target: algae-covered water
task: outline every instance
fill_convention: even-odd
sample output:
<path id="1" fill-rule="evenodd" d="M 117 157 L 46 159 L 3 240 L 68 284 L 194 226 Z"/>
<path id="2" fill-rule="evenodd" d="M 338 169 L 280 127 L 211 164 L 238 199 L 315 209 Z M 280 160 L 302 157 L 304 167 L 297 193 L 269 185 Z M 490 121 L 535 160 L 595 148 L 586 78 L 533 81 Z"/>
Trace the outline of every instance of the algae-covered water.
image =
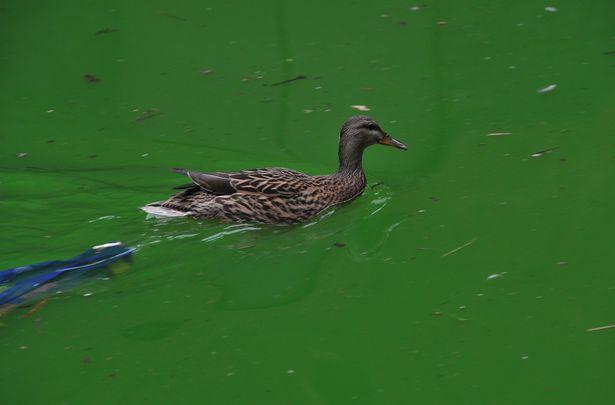
<path id="1" fill-rule="evenodd" d="M 4 1 L 0 5 L 0 269 L 73 256 L 93 245 L 117 240 L 138 248 L 130 271 L 108 280 L 97 280 L 17 310 L 0 319 L 0 386 L 3 404 L 205 403 L 210 404 L 442 404 L 611 403 L 615 392 L 615 329 L 587 330 L 615 324 L 614 226 L 615 136 L 615 3 L 608 1 L 315 1 L 128 1 Z M 344 119 L 358 112 L 351 105 L 366 106 L 384 129 L 410 146 L 407 153 L 384 147 L 369 148 L 363 161 L 370 185 L 361 198 L 303 225 L 282 227 L 222 224 L 190 219 L 149 220 L 137 207 L 165 197 L 184 180 L 168 171 L 172 166 L 214 171 L 281 165 L 316 175 L 334 171 L 337 165 L 337 134 Z"/>

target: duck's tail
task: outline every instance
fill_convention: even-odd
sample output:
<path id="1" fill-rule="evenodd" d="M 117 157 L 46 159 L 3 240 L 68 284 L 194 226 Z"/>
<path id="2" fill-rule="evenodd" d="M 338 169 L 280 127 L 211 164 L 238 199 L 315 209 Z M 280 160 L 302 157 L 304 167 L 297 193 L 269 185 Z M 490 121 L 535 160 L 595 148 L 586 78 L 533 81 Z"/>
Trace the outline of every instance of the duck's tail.
<path id="1" fill-rule="evenodd" d="M 184 217 L 193 215 L 192 211 L 181 211 L 162 206 L 163 200 L 158 202 L 151 203 L 139 208 L 148 214 L 148 216 L 157 217 L 167 218 L 178 217 Z"/>

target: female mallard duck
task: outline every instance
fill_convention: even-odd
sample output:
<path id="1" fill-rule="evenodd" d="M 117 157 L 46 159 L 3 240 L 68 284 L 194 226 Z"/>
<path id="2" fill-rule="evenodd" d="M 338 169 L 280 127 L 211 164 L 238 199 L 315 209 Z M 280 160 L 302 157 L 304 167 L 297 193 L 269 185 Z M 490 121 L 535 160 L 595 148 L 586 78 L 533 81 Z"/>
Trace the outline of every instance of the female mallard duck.
<path id="1" fill-rule="evenodd" d="M 329 207 L 349 201 L 361 195 L 366 185 L 366 178 L 362 168 L 362 153 L 369 146 L 377 143 L 407 150 L 407 146 L 386 134 L 374 120 L 366 116 L 355 116 L 348 119 L 341 128 L 339 143 L 339 169 L 331 175 L 312 176 L 285 168 L 268 168 L 252 169 L 234 172 L 215 172 L 205 173 L 181 169 L 173 169 L 174 172 L 186 175 L 192 182 L 175 189 L 186 189 L 165 201 L 155 202 L 141 208 L 148 213 L 165 216 L 188 216 L 225 219 L 239 222 L 282 223 L 294 223 L 307 220 Z"/>

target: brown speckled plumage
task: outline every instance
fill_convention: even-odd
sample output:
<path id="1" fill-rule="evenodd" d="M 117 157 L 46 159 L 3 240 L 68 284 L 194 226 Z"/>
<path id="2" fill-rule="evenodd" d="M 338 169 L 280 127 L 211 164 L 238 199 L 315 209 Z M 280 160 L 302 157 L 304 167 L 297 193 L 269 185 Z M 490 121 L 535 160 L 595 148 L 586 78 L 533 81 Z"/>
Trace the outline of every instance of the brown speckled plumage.
<path id="1" fill-rule="evenodd" d="M 177 187 L 185 190 L 171 197 L 167 200 L 150 204 L 143 208 L 155 207 L 183 213 L 189 216 L 224 219 L 239 222 L 282 223 L 293 223 L 305 221 L 327 208 L 353 199 L 362 194 L 366 184 L 366 178 L 361 166 L 362 154 L 365 148 L 373 144 L 378 143 L 406 149 L 405 145 L 386 134 L 370 117 L 356 116 L 345 121 L 340 133 L 339 152 L 340 165 L 338 171 L 330 175 L 312 176 L 285 168 L 268 168 L 252 169 L 234 172 L 215 172 L 205 173 L 182 169 L 174 169 L 175 172 L 188 176 L 192 183 Z"/>

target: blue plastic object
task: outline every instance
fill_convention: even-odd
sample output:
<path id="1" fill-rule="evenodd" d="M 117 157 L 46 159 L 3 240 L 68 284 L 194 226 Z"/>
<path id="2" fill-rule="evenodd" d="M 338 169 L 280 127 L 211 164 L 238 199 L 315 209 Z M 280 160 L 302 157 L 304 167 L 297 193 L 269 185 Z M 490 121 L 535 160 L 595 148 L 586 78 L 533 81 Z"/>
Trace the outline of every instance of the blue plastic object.
<path id="1" fill-rule="evenodd" d="M 25 296 L 51 282 L 62 281 L 67 279 L 74 280 L 95 270 L 104 268 L 120 260 L 130 260 L 135 248 L 125 246 L 120 243 L 111 243 L 94 247 L 75 257 L 67 260 L 57 260 L 38 263 L 0 271 L 0 286 L 9 285 L 6 289 L 0 293 L 0 305 L 20 303 Z"/>

